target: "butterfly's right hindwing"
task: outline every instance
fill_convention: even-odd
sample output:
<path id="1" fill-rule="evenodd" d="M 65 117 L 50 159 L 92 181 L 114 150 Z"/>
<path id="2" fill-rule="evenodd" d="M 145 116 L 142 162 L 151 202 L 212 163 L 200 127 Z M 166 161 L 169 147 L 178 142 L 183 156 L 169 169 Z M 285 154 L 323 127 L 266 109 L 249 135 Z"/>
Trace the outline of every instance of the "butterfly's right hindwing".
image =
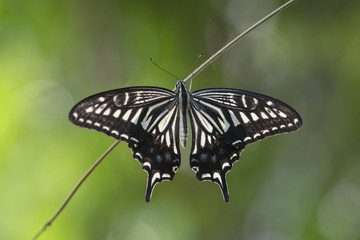
<path id="1" fill-rule="evenodd" d="M 69 117 L 70 121 L 79 126 L 96 130 L 128 143 L 133 152 L 133 157 L 139 161 L 143 166 L 143 168 L 148 174 L 146 197 L 146 201 L 150 201 L 153 188 L 158 183 L 164 180 L 172 180 L 180 164 L 179 138 L 178 134 L 177 101 L 175 93 L 166 89 L 147 87 L 131 87 L 100 93 L 89 97 L 76 104 L 70 112 Z"/>

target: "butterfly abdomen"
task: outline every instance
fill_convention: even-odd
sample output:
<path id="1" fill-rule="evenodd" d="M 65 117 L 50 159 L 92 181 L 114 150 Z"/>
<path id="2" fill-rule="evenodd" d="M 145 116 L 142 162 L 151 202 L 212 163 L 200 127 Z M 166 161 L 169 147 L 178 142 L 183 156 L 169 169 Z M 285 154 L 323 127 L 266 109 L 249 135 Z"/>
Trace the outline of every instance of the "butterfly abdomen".
<path id="1" fill-rule="evenodd" d="M 186 89 L 186 85 L 184 82 L 180 81 L 179 80 L 179 84 L 177 84 L 179 104 L 179 109 L 178 107 L 179 115 L 179 137 L 180 143 L 185 149 L 186 145 L 187 138 L 188 132 L 186 115 L 189 109 L 190 105 L 189 103 L 190 99 L 190 94 L 188 90 Z"/>

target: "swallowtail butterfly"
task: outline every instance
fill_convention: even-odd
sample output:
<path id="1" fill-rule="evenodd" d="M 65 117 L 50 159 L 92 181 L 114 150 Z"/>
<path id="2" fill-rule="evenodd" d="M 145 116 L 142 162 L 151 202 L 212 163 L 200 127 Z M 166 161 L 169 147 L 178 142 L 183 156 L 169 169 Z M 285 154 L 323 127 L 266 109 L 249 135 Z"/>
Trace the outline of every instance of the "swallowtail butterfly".
<path id="1" fill-rule="evenodd" d="M 231 169 L 234 163 L 239 160 L 239 156 L 247 144 L 255 142 L 269 136 L 293 131 L 302 126 L 301 116 L 292 108 L 279 100 L 260 94 L 242 90 L 221 88 L 207 89 L 189 92 L 184 81 L 178 81 L 175 92 L 163 88 L 151 87 L 132 87 L 108 91 L 91 96 L 81 101 L 73 107 L 69 115 L 70 121 L 78 126 L 97 130 L 117 139 L 127 142 L 133 153 L 133 157 L 139 161 L 143 168 L 148 174 L 146 194 L 145 199 L 149 203 L 155 184 L 165 180 L 172 180 L 180 166 L 181 160 L 179 145 L 186 146 L 188 129 L 187 122 L 187 113 L 190 118 L 192 133 L 192 143 L 190 157 L 190 165 L 199 181 L 209 180 L 216 183 L 220 186 L 225 202 L 229 202 L 229 195 L 225 176 Z"/>

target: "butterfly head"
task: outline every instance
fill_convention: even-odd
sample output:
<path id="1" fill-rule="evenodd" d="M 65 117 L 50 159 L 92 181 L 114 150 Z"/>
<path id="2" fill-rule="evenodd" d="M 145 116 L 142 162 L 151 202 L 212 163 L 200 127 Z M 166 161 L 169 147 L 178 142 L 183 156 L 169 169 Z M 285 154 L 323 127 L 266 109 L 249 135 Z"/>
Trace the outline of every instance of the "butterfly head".
<path id="1" fill-rule="evenodd" d="M 182 81 L 178 81 L 176 84 L 176 91 L 179 92 L 185 92 L 187 90 L 186 86 L 186 82 Z"/>

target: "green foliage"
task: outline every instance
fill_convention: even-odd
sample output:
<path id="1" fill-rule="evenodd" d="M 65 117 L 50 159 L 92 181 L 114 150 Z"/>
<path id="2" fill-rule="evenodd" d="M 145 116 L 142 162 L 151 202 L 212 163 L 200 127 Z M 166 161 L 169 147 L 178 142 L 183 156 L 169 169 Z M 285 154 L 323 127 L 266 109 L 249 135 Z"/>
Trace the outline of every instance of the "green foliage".
<path id="1" fill-rule="evenodd" d="M 360 184 L 359 95 L 360 5 L 358 0 L 344 1 L 299 1 L 254 31 L 194 79 L 192 90 L 208 87 L 228 87 L 246 89 L 279 98 L 297 109 L 303 117 L 304 126 L 295 133 L 274 137 L 248 146 L 228 176 L 230 203 L 224 205 L 219 187 L 212 183 L 198 182 L 189 167 L 187 150 L 183 151 L 182 165 L 173 182 L 161 183 L 155 188 L 151 203 L 147 204 L 144 200 L 146 174 L 132 157 L 126 143 L 121 143 L 104 161 L 85 183 L 65 210 L 40 239 L 164 239 L 168 240 L 193 239 L 345 239 L 360 239 Z M 29 239 L 55 211 L 79 179 L 96 159 L 115 141 L 102 134 L 74 126 L 67 119 L 68 112 L 76 102 L 87 96 L 101 91 L 128 86 L 150 85 L 174 89 L 174 79 L 155 68 L 149 61 L 150 56 L 161 66 L 181 78 L 185 75 L 200 52 L 204 60 L 235 36 L 284 1 L 188 1 L 23 1 L 5 0 L 0 3 L 0 214 L 0 239 Z"/>

